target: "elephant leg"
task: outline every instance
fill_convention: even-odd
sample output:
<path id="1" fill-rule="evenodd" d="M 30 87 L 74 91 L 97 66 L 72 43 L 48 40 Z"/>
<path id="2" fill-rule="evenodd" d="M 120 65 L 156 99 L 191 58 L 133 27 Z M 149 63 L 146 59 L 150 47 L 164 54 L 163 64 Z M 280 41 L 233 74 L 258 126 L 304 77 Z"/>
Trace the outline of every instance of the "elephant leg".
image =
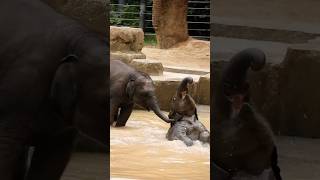
<path id="1" fill-rule="evenodd" d="M 126 125 L 126 123 L 130 116 L 132 112 L 134 104 L 132 103 L 129 104 L 125 106 L 121 107 L 121 109 L 116 125 L 116 127 L 121 127 Z"/>
<path id="2" fill-rule="evenodd" d="M 196 125 L 194 127 L 197 131 L 198 129 L 199 135 L 199 141 L 206 143 L 210 143 L 210 134 L 209 132 L 203 124 L 199 121 L 197 121 Z"/>
<path id="3" fill-rule="evenodd" d="M 0 179 L 3 180 L 14 180 L 23 179 L 25 170 L 24 157 L 23 159 L 25 149 L 23 144 L 21 142 L 17 141 L 13 138 L 5 137 L 1 136 L 3 137 L 0 137 Z"/>
<path id="4" fill-rule="evenodd" d="M 25 174 L 25 170 L 26 166 L 25 162 L 25 158 L 27 146 L 26 144 L 28 137 L 29 131 L 27 123 L 21 123 L 24 122 L 28 122 L 29 119 L 25 118 L 20 122 L 22 116 L 26 115 L 22 113 L 16 113 L 15 115 L 6 117 L 0 117 L 0 180 L 22 180 Z"/>
<path id="5" fill-rule="evenodd" d="M 63 174 L 65 168 L 67 164 L 70 159 L 72 150 L 73 150 L 75 139 L 78 132 L 75 128 L 67 128 L 57 135 L 47 140 L 46 142 L 36 145 L 31 162 L 31 165 L 27 176 L 27 180 L 59 180 Z"/>
<path id="6" fill-rule="evenodd" d="M 192 138 L 191 140 L 186 134 L 180 134 L 176 137 L 179 139 L 184 142 L 187 146 L 192 146 L 193 144 Z"/>
<path id="7" fill-rule="evenodd" d="M 199 141 L 206 143 L 210 143 L 210 133 L 208 131 L 204 131 L 200 133 Z"/>
<path id="8" fill-rule="evenodd" d="M 119 106 L 114 102 L 115 101 L 111 99 L 110 102 L 110 125 L 114 125 L 112 124 L 117 121 L 118 118 Z"/>
<path id="9" fill-rule="evenodd" d="M 175 130 L 176 138 L 182 141 L 188 146 L 192 146 L 193 144 L 193 143 L 192 139 L 187 136 L 187 128 L 188 124 L 184 122 L 177 124 L 174 125 L 176 126 Z"/>
<path id="10" fill-rule="evenodd" d="M 21 180 L 25 179 L 27 171 L 28 171 L 29 166 L 28 162 L 29 154 L 29 148 L 30 147 L 26 146 L 23 151 L 20 155 L 19 159 L 18 160 L 18 167 L 16 168 L 15 177 L 14 179 L 17 180 Z"/>

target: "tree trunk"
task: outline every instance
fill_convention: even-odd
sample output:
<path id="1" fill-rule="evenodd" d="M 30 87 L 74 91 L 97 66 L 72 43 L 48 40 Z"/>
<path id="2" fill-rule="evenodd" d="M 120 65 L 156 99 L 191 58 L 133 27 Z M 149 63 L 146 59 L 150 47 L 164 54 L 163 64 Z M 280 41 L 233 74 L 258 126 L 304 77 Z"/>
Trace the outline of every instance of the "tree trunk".
<path id="1" fill-rule="evenodd" d="M 188 7 L 188 0 L 153 0 L 153 9 L 152 18 L 153 24 L 156 34 L 157 39 L 158 47 L 162 49 L 166 49 L 171 47 L 176 44 L 187 40 L 189 36 L 188 35 L 187 15 Z"/>

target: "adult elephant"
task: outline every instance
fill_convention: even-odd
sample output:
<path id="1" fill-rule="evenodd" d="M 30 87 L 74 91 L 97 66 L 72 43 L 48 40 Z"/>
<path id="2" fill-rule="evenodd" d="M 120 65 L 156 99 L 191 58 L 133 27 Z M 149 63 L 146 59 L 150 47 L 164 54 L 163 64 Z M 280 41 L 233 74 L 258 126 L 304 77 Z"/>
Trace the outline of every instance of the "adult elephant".
<path id="1" fill-rule="evenodd" d="M 100 35 L 90 31 L 82 25 L 75 21 L 57 13 L 45 4 L 36 0 L 1 0 L 0 5 L 0 106 L 0 180 L 20 179 L 35 180 L 59 180 L 70 157 L 75 138 L 79 132 L 84 135 L 107 147 L 109 146 L 107 135 L 109 129 L 107 125 L 107 94 L 108 46 L 106 41 Z M 34 151 L 29 169 L 24 169 L 27 151 L 30 146 L 34 146 Z"/>
<path id="2" fill-rule="evenodd" d="M 164 113 L 162 113 L 158 104 L 157 99 L 155 95 L 155 88 L 152 79 L 147 74 L 138 71 L 119 60 L 111 60 L 110 63 L 110 126 L 116 121 L 116 127 L 126 126 L 125 125 L 128 119 L 132 112 L 135 103 L 149 110 L 151 109 L 157 116 L 163 120 L 168 123 L 174 121 L 167 117 Z"/>

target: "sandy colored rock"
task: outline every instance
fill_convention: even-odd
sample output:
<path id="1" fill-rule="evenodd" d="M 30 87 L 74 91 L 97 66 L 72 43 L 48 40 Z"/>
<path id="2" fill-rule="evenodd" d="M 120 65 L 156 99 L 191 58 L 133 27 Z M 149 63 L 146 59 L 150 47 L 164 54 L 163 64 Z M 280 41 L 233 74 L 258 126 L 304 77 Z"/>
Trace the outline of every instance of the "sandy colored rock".
<path id="1" fill-rule="evenodd" d="M 280 85 L 281 109 L 281 113 L 283 121 L 281 124 L 281 130 L 285 133 L 291 135 L 307 137 L 320 137 L 320 133 L 319 129 L 320 125 L 320 102 L 320 86 L 319 82 L 320 72 L 320 51 L 315 48 L 293 47 L 288 49 L 287 54 L 283 63 L 282 64 L 282 69 L 280 73 Z"/>
<path id="2" fill-rule="evenodd" d="M 162 110 L 167 110 L 167 112 L 170 108 L 170 105 L 171 99 L 175 93 L 181 81 L 182 80 L 168 80 L 164 81 L 154 81 L 155 86 L 156 88 L 155 92 L 158 99 L 158 101 Z M 192 97 L 196 100 L 197 83 L 194 83 L 194 84 L 189 91 Z M 196 103 L 198 103 L 197 101 Z"/>
<path id="3" fill-rule="evenodd" d="M 148 59 L 154 59 L 161 62 L 165 66 L 177 66 L 183 68 L 202 69 L 206 71 L 210 71 L 210 41 L 197 40 L 190 37 L 187 41 L 180 43 L 169 49 L 161 49 L 153 47 L 144 47 L 141 52 L 146 55 Z"/>
<path id="4" fill-rule="evenodd" d="M 210 73 L 204 76 L 201 76 L 198 83 L 197 94 L 198 102 L 199 104 L 210 105 Z"/>
<path id="5" fill-rule="evenodd" d="M 154 0 L 153 3 L 152 22 L 156 32 L 157 41 L 158 43 L 158 47 L 162 49 L 166 49 L 171 47 L 180 42 L 186 41 L 188 38 L 187 11 L 188 11 L 188 0 Z"/>
<path id="6" fill-rule="evenodd" d="M 161 62 L 153 60 L 145 59 L 133 59 L 130 64 L 132 66 L 139 71 L 141 71 L 153 76 L 159 76 L 163 74 L 163 71 L 164 69 Z"/>
<path id="7" fill-rule="evenodd" d="M 139 52 L 142 50 L 144 43 L 144 34 L 142 29 L 140 28 L 120 27 L 111 26 L 110 29 L 110 50 L 113 51 L 117 51 L 128 52 L 132 51 L 135 52 Z"/>
<path id="8" fill-rule="evenodd" d="M 130 64 L 131 63 L 133 59 L 144 59 L 147 57 L 142 53 L 131 53 L 115 52 L 111 52 L 110 55 L 110 59 L 113 60 L 120 60 L 127 64 Z"/>

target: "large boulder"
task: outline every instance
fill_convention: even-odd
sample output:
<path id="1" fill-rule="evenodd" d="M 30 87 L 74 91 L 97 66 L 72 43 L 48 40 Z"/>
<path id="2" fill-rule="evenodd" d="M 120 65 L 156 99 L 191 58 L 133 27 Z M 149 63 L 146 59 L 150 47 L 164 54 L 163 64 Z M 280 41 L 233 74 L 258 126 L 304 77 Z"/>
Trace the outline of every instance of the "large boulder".
<path id="1" fill-rule="evenodd" d="M 281 112 L 280 116 L 282 120 L 280 126 L 281 130 L 284 134 L 308 137 L 320 137 L 320 130 L 319 132 L 320 124 L 320 85 L 319 81 L 320 73 L 320 50 L 311 46 L 296 46 L 288 49 L 280 74 L 279 92 L 280 96 L 281 106 L 280 105 Z"/>
<path id="2" fill-rule="evenodd" d="M 280 64 L 268 64 L 262 71 L 256 72 L 248 71 L 248 80 L 250 84 L 250 91 L 251 99 L 257 109 L 267 120 L 276 134 L 306 137 L 313 137 L 320 138 L 320 133 L 319 129 L 320 125 L 320 84 L 317 83 L 320 76 L 320 49 L 312 45 L 309 44 L 305 45 L 293 46 L 288 49 L 285 58 Z M 225 65 L 226 61 L 215 61 L 212 66 L 213 76 L 213 85 L 214 87 L 219 78 L 220 79 L 222 67 Z"/>
<path id="3" fill-rule="evenodd" d="M 168 0 L 154 0 L 153 3 L 152 21 L 156 34 L 157 40 L 157 44 L 159 48 L 166 49 L 171 47 L 180 42 L 186 41 L 189 37 L 188 32 L 187 16 L 188 6 L 188 0 L 174 0 L 176 1 Z"/>
<path id="4" fill-rule="evenodd" d="M 156 96 L 160 105 L 160 109 L 168 111 L 170 109 L 170 105 L 171 99 L 174 95 L 177 89 L 177 88 L 181 82 L 181 79 L 171 79 L 173 80 L 168 79 L 166 80 L 155 80 L 154 82 L 156 90 L 155 89 Z M 189 91 L 192 97 L 196 100 L 197 83 L 195 83 L 190 89 Z"/>
<path id="5" fill-rule="evenodd" d="M 161 62 L 155 60 L 143 59 L 133 59 L 133 60 L 130 65 L 132 66 L 139 71 L 146 73 L 152 76 L 158 76 L 163 75 L 163 70 L 164 70 L 163 66 Z"/>
<path id="6" fill-rule="evenodd" d="M 120 60 L 127 64 L 130 64 L 133 60 L 134 59 L 146 59 L 146 55 L 145 55 L 142 53 L 137 53 L 133 52 L 129 53 L 128 52 L 124 53 L 125 52 L 116 51 L 118 52 L 111 52 L 110 55 L 110 59 L 113 60 Z"/>
<path id="7" fill-rule="evenodd" d="M 200 77 L 198 84 L 197 93 L 198 100 L 197 100 L 199 104 L 208 105 L 210 105 L 210 73 L 206 75 Z"/>
<path id="8" fill-rule="evenodd" d="M 110 50 L 112 51 L 131 52 L 141 52 L 142 49 L 144 44 L 144 33 L 142 29 L 140 28 L 120 27 L 111 26 L 110 29 Z"/>

